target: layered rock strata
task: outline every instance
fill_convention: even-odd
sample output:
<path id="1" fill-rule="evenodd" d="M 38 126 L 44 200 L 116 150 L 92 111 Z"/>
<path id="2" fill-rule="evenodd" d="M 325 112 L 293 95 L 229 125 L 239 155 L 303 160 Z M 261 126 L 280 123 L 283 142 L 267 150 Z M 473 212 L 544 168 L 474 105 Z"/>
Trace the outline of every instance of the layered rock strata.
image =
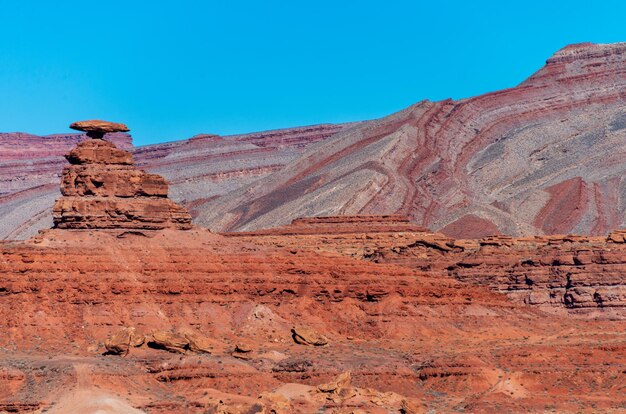
<path id="1" fill-rule="evenodd" d="M 168 185 L 163 177 L 153 174 L 149 174 L 136 168 L 133 164 L 132 155 L 128 152 L 117 148 L 113 143 L 98 139 L 92 139 L 81 143 L 66 156 L 71 165 L 64 168 L 61 189 L 63 195 L 55 204 L 53 211 L 54 227 L 64 229 L 118 229 L 157 230 L 168 228 L 187 229 L 191 228 L 191 217 L 185 209 L 168 199 Z"/>
<path id="2" fill-rule="evenodd" d="M 556 53 L 541 70 L 516 87 L 461 100 L 423 101 L 395 114 L 341 131 L 313 148 L 276 173 L 240 190 L 197 207 L 196 223 L 221 231 L 247 231 L 283 225 L 298 217 L 315 215 L 404 214 L 417 224 L 460 238 L 479 238 L 499 233 L 513 236 L 572 233 L 603 236 L 614 229 L 626 226 L 626 165 L 623 161 L 626 156 L 626 43 L 608 45 L 592 44 L 571 45 Z"/>
<path id="3" fill-rule="evenodd" d="M 388 263 L 410 268 L 438 277 L 449 277 L 471 286 L 484 286 L 496 292 L 507 295 L 513 301 L 539 307 L 548 311 L 586 317 L 626 318 L 626 282 L 623 277 L 626 267 L 626 254 L 625 231 L 614 231 L 607 237 L 563 235 L 524 237 L 495 236 L 479 239 L 456 239 L 413 226 L 403 226 L 404 219 L 398 216 L 391 220 L 389 216 L 359 216 L 355 217 L 298 219 L 288 226 L 254 232 L 224 233 L 225 236 L 264 245 L 281 245 L 286 243 L 316 251 L 332 252 L 380 263 Z"/>
<path id="4" fill-rule="evenodd" d="M 569 235 L 514 238 L 501 236 L 475 240 L 456 240 L 440 235 L 437 240 L 441 247 L 420 243 L 399 243 L 391 247 L 380 247 L 369 257 L 376 260 L 422 269 L 430 269 L 468 284 L 485 286 L 495 291 L 505 294 L 513 300 L 553 311 L 566 311 L 570 314 L 591 317 L 626 318 L 626 283 L 623 276 L 626 266 L 626 243 L 617 237 L 623 232 L 614 232 L 608 237 L 593 237 Z"/>
<path id="5" fill-rule="evenodd" d="M 313 248 L 348 240 L 347 233 L 297 236 L 309 239 L 309 246 L 300 247 L 293 236 L 272 235 L 272 244 L 239 237 L 226 237 L 199 229 L 144 232 L 76 231 L 53 229 L 28 242 L 1 244 L 0 287 L 0 330 L 0 408 L 9 412 L 64 411 L 88 401 L 106 401 L 148 413 L 262 412 L 309 413 L 331 408 L 337 413 L 366 412 L 379 413 L 398 412 L 410 406 L 420 411 L 511 412 L 541 411 L 576 412 L 582 410 L 619 411 L 625 402 L 623 321 L 589 321 L 546 314 L 521 303 L 509 302 L 505 296 L 441 275 L 391 264 L 372 262 Z M 360 234 L 378 241 L 394 239 L 392 231 Z M 347 390 L 334 392 L 344 381 L 349 375 L 351 383 Z M 203 341 L 202 346 L 191 346 L 190 333 Z M 118 332 L 127 332 L 120 341 Z"/>

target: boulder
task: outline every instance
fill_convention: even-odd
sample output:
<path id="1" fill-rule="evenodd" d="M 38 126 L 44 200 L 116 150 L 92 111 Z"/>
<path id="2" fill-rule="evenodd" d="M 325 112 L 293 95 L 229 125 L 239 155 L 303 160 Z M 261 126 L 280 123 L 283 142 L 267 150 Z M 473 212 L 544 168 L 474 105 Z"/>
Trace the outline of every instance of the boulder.
<path id="1" fill-rule="evenodd" d="M 119 355 L 126 356 L 130 351 L 130 347 L 140 347 L 145 341 L 144 335 L 137 334 L 135 328 L 131 327 L 126 327 L 107 338 L 105 342 L 105 346 L 108 354 Z"/>
<path id="2" fill-rule="evenodd" d="M 302 345 L 323 346 L 328 344 L 327 338 L 310 328 L 301 326 L 292 328 L 292 337 L 295 342 Z"/>
<path id="3" fill-rule="evenodd" d="M 200 353 L 212 353 L 218 346 L 219 348 L 219 343 L 197 332 L 190 330 L 185 330 L 180 333 L 188 340 L 188 347 L 190 351 Z"/>
<path id="4" fill-rule="evenodd" d="M 188 339 L 183 335 L 168 331 L 156 331 L 152 333 L 148 345 L 153 348 L 162 349 L 176 353 L 185 353 L 189 348 L 190 344 Z"/>
<path id="5" fill-rule="evenodd" d="M 347 371 L 341 374 L 331 382 L 319 385 L 317 388 L 319 392 L 328 393 L 338 393 L 342 390 L 351 387 L 352 377 L 351 372 Z"/>

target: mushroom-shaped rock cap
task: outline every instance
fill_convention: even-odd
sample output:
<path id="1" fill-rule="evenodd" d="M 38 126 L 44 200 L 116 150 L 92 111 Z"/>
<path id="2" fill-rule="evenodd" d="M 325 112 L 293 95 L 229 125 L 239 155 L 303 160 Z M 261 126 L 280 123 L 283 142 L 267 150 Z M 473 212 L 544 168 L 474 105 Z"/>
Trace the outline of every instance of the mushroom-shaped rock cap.
<path id="1" fill-rule="evenodd" d="M 130 130 L 125 124 L 119 123 L 115 123 L 106 121 L 98 120 L 86 120 L 86 121 L 73 122 L 70 126 L 71 129 L 87 132 L 87 135 L 92 138 L 102 138 L 105 133 L 122 132 L 126 132 Z"/>

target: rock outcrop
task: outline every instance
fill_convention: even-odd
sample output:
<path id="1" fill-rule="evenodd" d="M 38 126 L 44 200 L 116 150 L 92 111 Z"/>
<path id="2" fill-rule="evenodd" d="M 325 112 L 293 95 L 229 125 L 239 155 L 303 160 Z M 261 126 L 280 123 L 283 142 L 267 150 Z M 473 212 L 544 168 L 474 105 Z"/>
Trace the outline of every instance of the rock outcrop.
<path id="1" fill-rule="evenodd" d="M 569 313 L 595 317 L 616 318 L 626 318 L 626 282 L 623 276 L 626 269 L 626 246 L 623 241 L 616 243 L 608 237 L 560 236 L 528 238 L 515 238 L 489 243 L 483 243 L 475 250 L 471 249 L 457 259 L 456 263 L 450 266 L 448 274 L 465 283 L 488 286 L 492 289 L 506 294 L 512 299 L 545 309 L 566 309 Z"/>
<path id="2" fill-rule="evenodd" d="M 501 236 L 475 240 L 454 240 L 441 235 L 427 238 L 445 244 L 449 249 L 441 249 L 431 244 L 415 242 L 408 240 L 386 246 L 377 246 L 369 258 L 376 261 L 397 264 L 452 277 L 466 284 L 486 286 L 495 291 L 505 294 L 512 300 L 555 312 L 566 312 L 571 315 L 601 318 L 626 318 L 626 283 L 623 277 L 626 266 L 626 246 L 621 232 L 614 232 L 608 237 L 594 237 L 570 235 L 560 235 L 517 238 Z"/>
<path id="3" fill-rule="evenodd" d="M 185 209 L 167 198 L 168 194 L 168 184 L 163 177 L 141 171 L 134 166 L 132 156 L 129 152 L 117 148 L 113 143 L 99 139 L 92 139 L 79 143 L 66 157 L 70 164 L 63 171 L 61 190 L 63 197 L 57 200 L 53 210 L 54 227 L 64 229 L 107 229 L 158 230 L 166 228 L 191 229 L 191 217 Z M 121 129 L 117 126 L 112 127 L 100 124 L 90 125 L 81 128 L 90 128 L 90 133 L 98 135 L 103 134 L 110 129 Z"/>
<path id="4" fill-rule="evenodd" d="M 525 237 L 495 236 L 479 239 L 457 239 L 411 225 L 406 218 L 398 216 L 358 216 L 298 219 L 290 225 L 256 232 L 224 233 L 224 236 L 263 245 L 288 245 L 319 252 L 335 253 L 380 263 L 387 263 L 410 268 L 438 277 L 449 277 L 471 286 L 484 286 L 496 292 L 504 294 L 514 301 L 538 307 L 544 310 L 578 316 L 626 319 L 626 282 L 623 277 L 626 267 L 626 230 L 612 231 L 608 237 L 571 235 L 558 235 Z"/>
<path id="5" fill-rule="evenodd" d="M 107 354 L 127 356 L 131 348 L 140 346 L 144 344 L 145 340 L 144 336 L 136 332 L 135 328 L 131 327 L 125 327 L 118 332 L 108 337 L 104 344 Z"/>
<path id="6" fill-rule="evenodd" d="M 292 337 L 295 342 L 302 345 L 319 346 L 324 346 L 328 344 L 328 340 L 322 335 L 310 328 L 301 326 L 292 328 Z"/>

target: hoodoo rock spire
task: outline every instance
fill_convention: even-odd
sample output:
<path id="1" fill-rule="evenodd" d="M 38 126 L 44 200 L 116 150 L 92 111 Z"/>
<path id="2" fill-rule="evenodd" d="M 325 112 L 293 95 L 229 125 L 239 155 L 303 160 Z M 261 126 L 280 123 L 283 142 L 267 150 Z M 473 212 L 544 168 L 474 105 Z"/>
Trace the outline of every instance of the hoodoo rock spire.
<path id="1" fill-rule="evenodd" d="M 112 143 L 103 139 L 106 133 L 111 132 L 129 131 L 125 125 L 99 121 L 83 121 L 71 125 L 72 128 L 86 131 L 92 139 L 79 143 L 65 158 L 72 164 L 64 168 L 61 186 L 62 197 L 56 201 L 53 212 L 54 227 L 65 229 L 118 229 L 159 230 L 167 228 L 191 229 L 191 216 L 183 207 L 168 199 L 168 183 L 163 177 L 136 169 L 130 152 L 118 148 Z"/>

